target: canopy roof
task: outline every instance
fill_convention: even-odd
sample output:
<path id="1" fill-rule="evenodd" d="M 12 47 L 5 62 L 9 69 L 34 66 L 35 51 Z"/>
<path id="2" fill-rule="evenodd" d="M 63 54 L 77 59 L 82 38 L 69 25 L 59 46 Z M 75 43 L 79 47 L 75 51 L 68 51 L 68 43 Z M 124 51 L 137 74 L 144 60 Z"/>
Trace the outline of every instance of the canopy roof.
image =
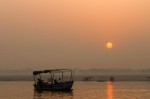
<path id="1" fill-rule="evenodd" d="M 37 75 L 43 73 L 53 73 L 66 72 L 72 72 L 72 70 L 70 69 L 52 69 L 50 70 L 37 71 L 33 71 L 33 75 Z"/>

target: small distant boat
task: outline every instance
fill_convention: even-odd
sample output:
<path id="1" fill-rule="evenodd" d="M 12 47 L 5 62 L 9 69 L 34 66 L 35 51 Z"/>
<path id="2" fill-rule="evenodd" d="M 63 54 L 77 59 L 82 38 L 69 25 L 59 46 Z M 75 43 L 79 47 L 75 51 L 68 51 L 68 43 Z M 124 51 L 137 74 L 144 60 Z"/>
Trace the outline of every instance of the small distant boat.
<path id="1" fill-rule="evenodd" d="M 93 78 L 95 77 L 83 77 L 83 81 L 93 81 Z"/>
<path id="2" fill-rule="evenodd" d="M 110 77 L 110 81 L 113 82 L 115 81 L 115 78 L 114 77 Z"/>
<path id="3" fill-rule="evenodd" d="M 34 83 L 34 89 L 37 90 L 45 90 L 49 91 L 53 90 L 58 91 L 67 91 L 71 90 L 72 87 L 74 82 L 74 71 L 69 69 L 52 69 L 54 70 L 49 70 L 37 71 L 33 71 Z M 67 74 L 68 80 L 64 80 L 64 73 L 66 73 L 67 71 L 70 75 L 69 77 Z M 44 75 L 43 78 L 42 78 L 41 74 L 42 74 L 47 73 L 50 75 L 48 76 L 46 76 Z M 56 76 L 54 75 L 58 74 L 59 74 L 60 77 L 61 74 L 61 76 L 58 80 L 55 78 L 59 78 L 58 77 L 58 75 Z M 47 80 L 42 79 L 44 78 L 45 77 L 47 77 Z"/>
<path id="4" fill-rule="evenodd" d="M 106 78 L 104 77 L 99 77 L 97 81 L 98 82 L 105 82 L 106 80 Z"/>

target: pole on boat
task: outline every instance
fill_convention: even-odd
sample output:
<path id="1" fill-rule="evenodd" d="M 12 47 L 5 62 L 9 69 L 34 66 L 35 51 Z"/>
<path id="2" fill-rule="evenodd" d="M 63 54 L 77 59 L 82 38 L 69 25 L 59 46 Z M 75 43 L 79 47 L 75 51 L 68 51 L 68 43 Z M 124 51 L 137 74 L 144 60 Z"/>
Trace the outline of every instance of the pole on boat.
<path id="1" fill-rule="evenodd" d="M 73 71 L 71 69 L 71 74 L 70 81 L 72 81 L 72 76 L 73 78 L 72 73 Z"/>
<path id="2" fill-rule="evenodd" d="M 33 75 L 35 84 L 38 84 L 36 82 L 35 75 L 34 77 Z"/>
<path id="3" fill-rule="evenodd" d="M 62 83 L 63 81 L 63 71 L 62 73 Z"/>
<path id="4" fill-rule="evenodd" d="M 53 80 L 51 72 L 49 72 L 51 77 L 51 83 Z"/>
<path id="5" fill-rule="evenodd" d="M 53 78 L 52 78 L 54 82 L 54 72 L 53 74 Z"/>
<path id="6" fill-rule="evenodd" d="M 72 81 L 74 80 L 75 68 L 74 68 L 73 72 Z"/>
<path id="7" fill-rule="evenodd" d="M 41 75 L 39 74 L 40 79 L 41 79 Z"/>

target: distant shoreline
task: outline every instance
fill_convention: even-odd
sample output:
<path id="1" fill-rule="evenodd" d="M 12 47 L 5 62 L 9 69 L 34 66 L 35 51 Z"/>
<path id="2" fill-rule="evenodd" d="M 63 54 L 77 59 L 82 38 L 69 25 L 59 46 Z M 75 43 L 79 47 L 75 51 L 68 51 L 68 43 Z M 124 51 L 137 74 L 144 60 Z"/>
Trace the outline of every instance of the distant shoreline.
<path id="1" fill-rule="evenodd" d="M 74 81 L 101 81 L 101 80 L 105 81 L 109 81 L 110 77 L 114 77 L 115 81 L 150 81 L 150 75 L 76 75 L 74 79 L 76 80 Z M 31 75 L 1 75 L 0 77 L 0 81 L 33 81 L 33 76 Z M 88 80 L 87 80 L 84 78 L 92 78 Z"/>

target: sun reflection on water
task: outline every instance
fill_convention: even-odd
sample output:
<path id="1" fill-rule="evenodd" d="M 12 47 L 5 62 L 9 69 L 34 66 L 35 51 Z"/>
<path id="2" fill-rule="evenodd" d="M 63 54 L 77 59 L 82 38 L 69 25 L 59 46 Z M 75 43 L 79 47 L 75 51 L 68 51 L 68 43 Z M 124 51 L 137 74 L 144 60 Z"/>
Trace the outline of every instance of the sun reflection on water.
<path id="1" fill-rule="evenodd" d="M 113 87 L 112 82 L 108 82 L 107 85 L 107 99 L 113 99 Z"/>

